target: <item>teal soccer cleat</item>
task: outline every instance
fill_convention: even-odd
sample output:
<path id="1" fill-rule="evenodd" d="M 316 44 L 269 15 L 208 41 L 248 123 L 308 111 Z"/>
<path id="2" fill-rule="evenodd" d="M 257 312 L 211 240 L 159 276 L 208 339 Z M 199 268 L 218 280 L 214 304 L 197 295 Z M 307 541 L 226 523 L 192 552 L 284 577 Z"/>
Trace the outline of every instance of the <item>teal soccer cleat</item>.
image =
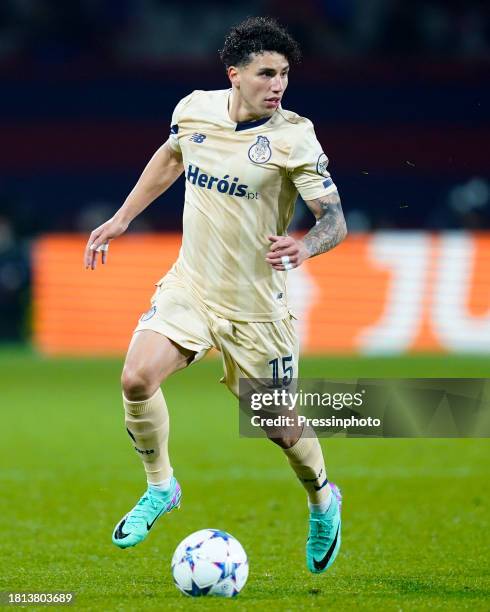
<path id="1" fill-rule="evenodd" d="M 181 489 L 179 483 L 172 477 L 170 489 L 165 492 L 154 491 L 150 486 L 132 510 L 122 518 L 115 528 L 112 536 L 112 540 L 115 545 L 121 548 L 126 548 L 136 545 L 145 539 L 153 525 L 159 517 L 175 508 L 180 506 L 181 494 Z"/>
<path id="2" fill-rule="evenodd" d="M 341 496 L 340 491 L 336 485 L 329 483 L 332 494 L 332 499 L 328 510 L 324 513 L 319 513 L 311 512 L 310 517 L 309 532 L 306 544 L 306 559 L 308 569 L 313 573 L 321 573 L 325 571 L 332 565 L 336 558 L 341 544 L 341 518 L 340 514 L 341 502 Z"/>

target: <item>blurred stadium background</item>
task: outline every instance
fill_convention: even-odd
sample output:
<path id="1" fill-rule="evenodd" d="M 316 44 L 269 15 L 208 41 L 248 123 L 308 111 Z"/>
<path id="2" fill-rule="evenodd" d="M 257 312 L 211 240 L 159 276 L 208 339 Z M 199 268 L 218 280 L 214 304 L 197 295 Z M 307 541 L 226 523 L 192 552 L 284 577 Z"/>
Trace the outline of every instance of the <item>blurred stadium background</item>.
<path id="1" fill-rule="evenodd" d="M 172 263 L 179 245 L 184 186 L 183 179 L 133 223 L 128 235 L 112 243 L 109 264 L 93 273 L 83 270 L 82 251 L 90 230 L 107 219 L 121 203 L 154 150 L 167 138 L 171 111 L 178 100 L 192 90 L 228 87 L 217 52 L 229 27 L 249 15 L 275 15 L 299 39 L 304 51 L 304 63 L 293 71 L 284 106 L 313 119 L 340 191 L 350 232 L 347 241 L 329 255 L 311 261 L 291 275 L 291 296 L 303 341 L 302 375 L 319 377 L 490 376 L 490 133 L 489 104 L 490 26 L 488 2 L 444 0 L 251 0 L 246 3 L 146 0 L 3 0 L 0 4 L 0 357 L 3 442 L 1 452 L 0 528 L 2 533 L 0 589 L 75 589 L 87 609 L 155 609 L 164 595 L 174 609 L 183 609 L 164 566 L 179 538 L 206 524 L 227 528 L 243 541 L 253 561 L 250 583 L 243 595 L 273 610 L 286 592 L 292 608 L 368 605 L 369 609 L 488 609 L 488 445 L 486 440 L 332 440 L 327 443 L 329 467 L 345 490 L 345 551 L 323 584 L 302 569 L 303 522 L 281 520 L 281 510 L 292 516 L 304 516 L 303 496 L 284 493 L 290 478 L 277 451 L 258 440 L 239 440 L 232 397 L 218 385 L 220 362 L 211 359 L 165 384 L 175 435 L 171 443 L 187 497 L 182 513 L 169 517 L 171 534 L 162 527 L 151 542 L 123 558 L 109 543 L 111 525 L 140 493 L 141 467 L 131 453 L 123 430 L 118 376 L 131 331 L 153 292 L 152 285 Z M 313 219 L 299 201 L 292 230 L 303 232 Z"/>
<path id="2" fill-rule="evenodd" d="M 3 94 L 0 100 L 2 144 L 0 151 L 0 337 L 3 342 L 32 342 L 39 351 L 54 354 L 121 352 L 126 345 L 138 313 L 145 310 L 152 284 L 172 261 L 176 251 L 183 204 L 183 179 L 133 223 L 128 240 L 112 248 L 110 267 L 95 274 L 82 274 L 80 252 L 88 232 L 118 208 L 152 152 L 167 138 L 170 114 L 177 100 L 195 88 L 224 88 L 228 84 L 216 53 L 229 26 L 250 14 L 271 14 L 280 19 L 303 44 L 304 63 L 293 72 L 284 105 L 313 119 L 342 196 L 351 237 L 338 251 L 299 270 L 291 286 L 293 303 L 300 317 L 304 351 L 357 353 L 453 352 L 486 353 L 490 346 L 490 227 L 488 72 L 490 53 L 488 4 L 474 0 L 463 3 L 434 0 L 407 3 L 394 0 L 311 0 L 304 2 L 253 1 L 241 7 L 227 2 L 187 3 L 185 11 L 178 2 L 142 1 L 60 3 L 53 0 L 5 0 L 0 9 L 0 68 Z M 301 232 L 312 224 L 308 210 L 299 202 L 293 228 Z M 108 307 L 111 299 L 132 288 L 135 294 L 116 309 Z M 93 300 L 94 292 L 102 291 L 104 298 Z M 94 324 L 90 340 L 85 331 Z M 158 233 L 151 242 L 146 233 Z"/>

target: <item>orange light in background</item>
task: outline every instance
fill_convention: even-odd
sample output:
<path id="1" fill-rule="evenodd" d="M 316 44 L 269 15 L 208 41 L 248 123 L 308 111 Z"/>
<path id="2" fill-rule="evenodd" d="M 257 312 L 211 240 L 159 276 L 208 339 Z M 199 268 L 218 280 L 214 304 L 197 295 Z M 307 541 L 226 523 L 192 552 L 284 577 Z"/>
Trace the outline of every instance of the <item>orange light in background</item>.
<path id="1" fill-rule="evenodd" d="M 36 243 L 33 254 L 34 282 L 34 331 L 35 345 L 45 354 L 101 355 L 120 354 L 126 351 L 133 330 L 139 317 L 149 306 L 149 300 L 154 290 L 154 284 L 171 266 L 177 256 L 181 240 L 179 235 L 140 234 L 122 237 L 111 243 L 107 265 L 101 265 L 100 260 L 95 271 L 86 270 L 83 265 L 83 254 L 86 242 L 86 236 L 62 235 L 53 235 L 42 238 Z"/>
<path id="2" fill-rule="evenodd" d="M 311 259 L 292 273 L 289 294 L 294 310 L 300 311 L 302 320 L 301 331 L 303 352 L 328 353 L 398 353 L 418 351 L 441 351 L 490 352 L 490 234 L 446 233 L 437 235 L 421 232 L 387 232 L 350 237 L 331 253 Z M 40 351 L 49 355 L 119 355 L 125 352 L 139 316 L 148 309 L 155 282 L 161 278 L 177 258 L 181 240 L 180 234 L 135 234 L 119 238 L 111 244 L 108 266 L 99 264 L 95 272 L 83 269 L 83 258 L 86 236 L 66 235 L 49 235 L 38 240 L 33 250 L 34 341 Z"/>

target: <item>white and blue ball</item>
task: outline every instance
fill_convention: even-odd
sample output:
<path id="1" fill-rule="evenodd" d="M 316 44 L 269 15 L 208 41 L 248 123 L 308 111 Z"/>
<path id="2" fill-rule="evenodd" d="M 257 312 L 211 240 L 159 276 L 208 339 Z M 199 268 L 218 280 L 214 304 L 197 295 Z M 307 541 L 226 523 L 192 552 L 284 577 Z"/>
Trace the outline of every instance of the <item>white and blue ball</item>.
<path id="1" fill-rule="evenodd" d="M 249 569 L 247 555 L 238 540 L 226 532 L 214 529 L 203 529 L 192 534 L 185 538 L 176 549 L 171 562 L 172 575 L 177 588 L 185 594 L 194 597 L 209 595 L 224 597 L 234 597 L 242 590 L 246 583 Z"/>

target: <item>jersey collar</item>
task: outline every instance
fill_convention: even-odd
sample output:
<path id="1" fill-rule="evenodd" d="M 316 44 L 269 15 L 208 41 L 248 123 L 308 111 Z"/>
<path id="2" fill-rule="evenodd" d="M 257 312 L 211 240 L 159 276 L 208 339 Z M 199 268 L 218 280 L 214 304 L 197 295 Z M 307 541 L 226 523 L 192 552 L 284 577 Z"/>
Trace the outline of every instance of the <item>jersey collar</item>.
<path id="1" fill-rule="evenodd" d="M 241 122 L 236 124 L 235 131 L 240 131 L 254 128 L 264 124 L 269 121 L 272 117 L 272 116 L 268 117 L 265 117 L 257 120 L 247 121 Z"/>

